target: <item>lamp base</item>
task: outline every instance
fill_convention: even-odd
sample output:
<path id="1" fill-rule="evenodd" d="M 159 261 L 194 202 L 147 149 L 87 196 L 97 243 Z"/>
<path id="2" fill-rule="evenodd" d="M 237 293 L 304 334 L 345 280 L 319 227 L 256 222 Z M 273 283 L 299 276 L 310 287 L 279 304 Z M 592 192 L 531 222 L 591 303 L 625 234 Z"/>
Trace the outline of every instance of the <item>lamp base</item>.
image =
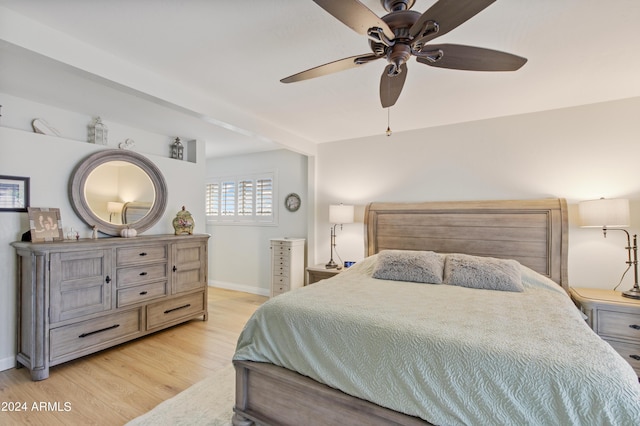
<path id="1" fill-rule="evenodd" d="M 338 266 L 334 261 L 332 258 L 325 266 L 326 269 L 336 269 Z"/>
<path id="2" fill-rule="evenodd" d="M 640 299 L 640 287 L 636 284 L 631 289 L 624 292 L 622 292 L 622 296 L 625 297 L 635 299 Z"/>

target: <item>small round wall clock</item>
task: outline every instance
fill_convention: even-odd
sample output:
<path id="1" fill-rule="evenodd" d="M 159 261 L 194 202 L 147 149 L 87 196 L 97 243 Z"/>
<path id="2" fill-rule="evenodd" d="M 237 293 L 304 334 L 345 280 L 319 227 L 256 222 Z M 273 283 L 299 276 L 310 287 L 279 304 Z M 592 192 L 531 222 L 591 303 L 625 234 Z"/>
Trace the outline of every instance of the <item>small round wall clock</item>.
<path id="1" fill-rule="evenodd" d="M 301 200 L 298 194 L 294 193 L 290 193 L 285 197 L 285 201 L 284 202 L 285 206 L 288 211 L 293 212 L 297 211 L 300 207 L 301 203 Z"/>

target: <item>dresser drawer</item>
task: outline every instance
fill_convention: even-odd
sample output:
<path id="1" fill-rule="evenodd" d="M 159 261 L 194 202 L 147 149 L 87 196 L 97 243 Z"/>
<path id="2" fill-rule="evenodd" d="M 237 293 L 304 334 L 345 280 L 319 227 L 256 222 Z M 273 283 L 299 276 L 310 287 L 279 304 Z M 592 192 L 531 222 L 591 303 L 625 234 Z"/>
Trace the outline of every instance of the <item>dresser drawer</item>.
<path id="1" fill-rule="evenodd" d="M 618 341 L 605 339 L 634 369 L 640 377 L 640 345 L 636 345 Z"/>
<path id="2" fill-rule="evenodd" d="M 627 339 L 637 340 L 640 344 L 640 314 L 631 313 L 616 311 L 612 311 L 604 309 L 597 309 L 597 329 L 596 331 L 599 335 Z"/>
<path id="3" fill-rule="evenodd" d="M 273 253 L 274 259 L 288 260 L 290 257 L 290 249 L 273 249 L 274 251 Z"/>
<path id="4" fill-rule="evenodd" d="M 167 263 L 159 263 L 127 268 L 121 268 L 117 270 L 117 287 L 124 287 L 138 284 L 144 282 L 162 279 L 167 279 Z"/>
<path id="5" fill-rule="evenodd" d="M 272 288 L 272 297 L 289 291 L 289 287 L 288 284 L 274 284 Z"/>
<path id="6" fill-rule="evenodd" d="M 60 358 L 74 358 L 114 344 L 117 339 L 128 340 L 142 331 L 140 309 L 125 311 L 89 320 L 50 330 L 50 361 L 55 361 Z"/>
<path id="7" fill-rule="evenodd" d="M 283 285 L 289 287 L 290 281 L 288 277 L 284 275 L 276 275 L 274 274 L 272 282 L 273 287 L 274 286 L 281 286 Z"/>
<path id="8" fill-rule="evenodd" d="M 281 266 L 277 265 L 279 266 L 273 266 L 273 273 L 274 277 L 288 277 L 290 273 L 290 269 L 289 267 Z"/>
<path id="9" fill-rule="evenodd" d="M 117 307 L 121 307 L 151 300 L 160 297 L 167 296 L 167 280 L 151 283 L 120 289 L 117 292 Z"/>
<path id="10" fill-rule="evenodd" d="M 186 317 L 194 316 L 205 311 L 206 302 L 204 291 L 176 298 L 169 300 L 147 305 L 147 329 L 151 329 Z"/>
<path id="11" fill-rule="evenodd" d="M 290 261 L 289 257 L 280 256 L 276 256 L 273 260 L 273 267 L 289 267 L 290 263 Z"/>
<path id="12" fill-rule="evenodd" d="M 137 265 L 143 263 L 149 263 L 166 260 L 168 259 L 168 245 L 155 245 L 153 246 L 139 246 L 118 248 L 116 252 L 116 262 L 117 266 Z"/>
<path id="13" fill-rule="evenodd" d="M 292 246 L 292 241 L 275 240 L 271 240 L 271 247 L 274 249 L 279 249 L 283 250 L 288 249 Z"/>

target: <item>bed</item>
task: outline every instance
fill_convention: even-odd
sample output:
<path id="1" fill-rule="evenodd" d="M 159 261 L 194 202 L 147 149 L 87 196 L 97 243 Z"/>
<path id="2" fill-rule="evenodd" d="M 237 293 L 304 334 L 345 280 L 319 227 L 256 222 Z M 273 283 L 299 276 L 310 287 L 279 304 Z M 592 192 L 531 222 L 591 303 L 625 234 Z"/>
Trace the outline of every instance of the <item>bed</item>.
<path id="1" fill-rule="evenodd" d="M 640 386 L 632 368 L 588 327 L 568 296 L 567 259 L 568 230 L 566 201 L 562 199 L 537 200 L 404 203 L 370 203 L 365 210 L 365 259 L 337 276 L 269 300 L 256 311 L 243 330 L 233 359 L 236 370 L 236 399 L 233 424 L 311 425 L 516 424 L 638 424 L 640 419 Z M 486 265 L 491 274 L 505 276 L 507 285 L 521 285 L 513 289 L 469 288 L 494 282 L 493 278 L 486 280 Z M 445 283 L 431 283 L 438 275 L 424 279 L 422 271 L 442 266 Z M 402 270 L 421 272 L 403 282 Z M 388 268 L 409 258 L 406 269 Z"/>

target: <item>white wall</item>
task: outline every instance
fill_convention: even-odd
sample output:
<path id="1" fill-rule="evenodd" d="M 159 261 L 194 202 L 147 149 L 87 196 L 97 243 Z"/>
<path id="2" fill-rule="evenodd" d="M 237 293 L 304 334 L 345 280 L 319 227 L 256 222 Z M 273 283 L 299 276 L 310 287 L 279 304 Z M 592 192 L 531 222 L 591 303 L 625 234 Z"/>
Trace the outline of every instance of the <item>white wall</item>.
<path id="1" fill-rule="evenodd" d="M 501 199 L 527 199 L 553 197 L 565 197 L 569 204 L 569 279 L 572 286 L 614 288 L 626 266 L 626 238 L 622 232 L 610 232 L 605 240 L 599 230 L 578 228 L 575 224 L 577 201 L 602 197 L 631 199 L 632 221 L 630 232 L 639 232 L 640 222 L 640 97 L 565 109 L 472 122 L 392 135 L 349 140 L 319 145 L 317 161 L 317 242 L 315 263 L 328 260 L 329 242 L 328 205 L 339 202 L 356 205 L 360 223 L 345 225 L 342 232 L 338 231 L 337 248 L 343 260 L 358 260 L 365 256 L 362 217 L 365 205 L 372 201 L 411 201 Z M 632 285 L 632 275 L 630 271 L 621 287 L 626 289 Z"/>
<path id="2" fill-rule="evenodd" d="M 270 265 L 270 239 L 281 237 L 307 238 L 307 218 L 310 213 L 309 209 L 307 179 L 307 157 L 287 150 L 279 150 L 261 153 L 212 159 L 207 160 L 206 175 L 211 178 L 247 174 L 270 171 L 276 171 L 278 223 L 274 226 L 219 225 L 209 224 L 206 231 L 212 235 L 209 256 L 209 272 L 210 284 L 219 287 L 239 290 L 265 295 L 269 294 L 271 270 Z M 299 194 L 302 201 L 300 209 L 296 212 L 289 212 L 284 207 L 284 197 L 291 192 Z"/>
<path id="3" fill-rule="evenodd" d="M 72 227 L 80 232 L 80 236 L 86 238 L 91 237 L 91 229 L 77 217 L 69 201 L 68 186 L 73 168 L 84 158 L 92 153 L 105 147 L 71 139 L 41 135 L 30 132 L 30 118 L 41 117 L 54 117 L 50 124 L 65 123 L 57 130 L 74 129 L 79 133 L 86 132 L 87 117 L 4 95 L 0 93 L 0 102 L 3 106 L 0 133 L 0 174 L 30 177 L 30 203 L 32 207 L 59 207 L 64 229 Z M 168 194 L 167 210 L 158 223 L 144 234 L 162 234 L 173 233 L 172 220 L 183 204 L 192 213 L 196 222 L 195 233 L 205 233 L 204 210 L 204 144 L 197 143 L 199 163 L 174 160 L 161 155 L 147 154 L 139 148 L 151 141 L 163 145 L 168 136 L 150 134 L 138 129 L 130 129 L 140 137 L 137 151 L 144 154 L 162 171 L 167 182 Z M 22 233 L 29 229 L 27 213 L 0 212 L 0 297 L 0 370 L 13 367 L 15 363 L 16 321 L 16 258 L 10 243 L 20 239 Z M 65 119 L 57 120 L 58 115 Z"/>

